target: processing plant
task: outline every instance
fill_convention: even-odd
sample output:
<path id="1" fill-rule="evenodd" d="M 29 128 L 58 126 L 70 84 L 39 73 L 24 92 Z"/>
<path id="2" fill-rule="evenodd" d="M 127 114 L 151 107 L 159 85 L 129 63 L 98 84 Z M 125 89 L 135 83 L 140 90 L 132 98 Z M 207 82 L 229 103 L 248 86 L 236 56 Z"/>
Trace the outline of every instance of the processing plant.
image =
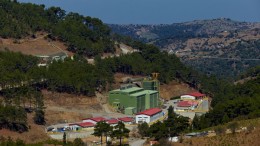
<path id="1" fill-rule="evenodd" d="M 159 88 L 160 84 L 157 78 L 158 77 L 158 73 L 154 73 L 152 77 L 144 78 L 142 82 L 142 87 L 134 87 L 134 86 L 130 84 L 124 85 L 121 86 L 120 89 L 113 90 L 109 92 L 109 100 L 108 98 L 109 104 L 117 110 L 124 112 L 125 114 L 132 115 L 139 112 L 143 111 L 147 109 L 154 108 L 159 106 Z"/>

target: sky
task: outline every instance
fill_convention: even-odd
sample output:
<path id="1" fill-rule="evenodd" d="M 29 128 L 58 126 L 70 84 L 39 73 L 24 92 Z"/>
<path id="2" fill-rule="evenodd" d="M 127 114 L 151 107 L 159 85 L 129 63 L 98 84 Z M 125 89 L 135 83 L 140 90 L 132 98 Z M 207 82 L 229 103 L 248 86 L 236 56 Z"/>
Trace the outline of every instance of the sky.
<path id="1" fill-rule="evenodd" d="M 46 7 L 55 6 L 60 7 L 68 12 L 76 12 L 81 14 L 87 16 L 95 17 L 101 19 L 103 22 L 111 24 L 167 24 L 197 20 L 209 19 L 222 18 L 230 18 L 234 20 L 240 21 L 253 22 L 260 22 L 260 0 L 17 0 L 20 2 L 28 2 L 40 4 L 44 4 Z"/>

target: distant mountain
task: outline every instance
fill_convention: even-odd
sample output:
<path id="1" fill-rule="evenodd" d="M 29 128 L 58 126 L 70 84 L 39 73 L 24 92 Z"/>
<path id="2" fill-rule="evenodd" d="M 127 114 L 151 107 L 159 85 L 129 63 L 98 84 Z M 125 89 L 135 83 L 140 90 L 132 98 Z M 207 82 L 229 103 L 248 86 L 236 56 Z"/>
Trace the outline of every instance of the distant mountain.
<path id="1" fill-rule="evenodd" d="M 234 21 L 227 18 L 218 18 L 220 19 L 204 20 L 198 20 L 190 22 L 170 24 L 152 25 L 120 25 L 110 24 L 109 26 L 112 28 L 113 32 L 133 37 L 146 43 L 153 44 L 170 53 L 176 54 L 184 63 L 194 67 L 203 72 L 209 74 L 213 74 L 222 77 L 231 77 L 233 78 L 242 72 L 250 68 L 260 64 L 260 23 L 253 23 Z"/>

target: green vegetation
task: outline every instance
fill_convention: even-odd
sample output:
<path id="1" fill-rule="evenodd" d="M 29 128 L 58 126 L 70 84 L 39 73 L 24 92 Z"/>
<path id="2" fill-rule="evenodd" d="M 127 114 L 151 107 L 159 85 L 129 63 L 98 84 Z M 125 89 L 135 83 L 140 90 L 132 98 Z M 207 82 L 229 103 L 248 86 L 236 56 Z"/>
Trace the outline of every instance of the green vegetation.
<path id="1" fill-rule="evenodd" d="M 1 70 L 0 72 L 1 76 L 0 77 L 0 85 L 1 89 L 0 94 L 2 96 L 1 100 L 0 109 L 0 128 L 6 128 L 17 131 L 22 132 L 26 131 L 28 129 L 27 124 L 27 112 L 31 112 L 35 110 L 36 113 L 34 117 L 36 124 L 44 124 L 45 122 L 43 109 L 44 107 L 43 101 L 41 93 L 38 88 L 33 85 L 34 82 L 32 77 L 32 73 L 37 67 L 37 58 L 30 56 L 26 56 L 19 53 L 5 52 L 0 52 L 0 66 Z"/>
<path id="2" fill-rule="evenodd" d="M 225 89 L 230 91 L 228 92 L 227 92 L 221 96 L 214 97 L 215 104 L 214 108 L 204 115 L 200 117 L 196 118 L 196 124 L 194 124 L 194 129 L 203 129 L 209 127 L 226 123 L 235 119 L 249 119 L 256 118 L 260 116 L 260 101 L 260 78 L 259 73 L 255 80 L 254 79 L 247 82 L 243 84 L 239 84 L 235 86 L 230 86 L 230 88 Z"/>
<path id="3" fill-rule="evenodd" d="M 0 128 L 7 128 L 13 130 L 22 132 L 27 130 L 27 112 L 35 112 L 34 121 L 37 124 L 45 124 L 44 111 L 44 106 L 43 97 L 41 93 L 41 89 L 48 89 L 52 91 L 65 92 L 79 95 L 82 94 L 92 96 L 97 88 L 104 88 L 107 83 L 111 83 L 113 80 L 113 74 L 108 72 L 104 73 L 101 68 L 89 64 L 84 60 L 77 59 L 75 60 L 67 60 L 64 62 L 55 62 L 47 68 L 42 68 L 37 66 L 37 58 L 7 51 L 8 52 L 0 52 L 0 69 L 1 67 L 0 86 L 1 87 L 0 94 L 3 98 L 1 98 L 0 111 Z"/>
<path id="4" fill-rule="evenodd" d="M 83 146 L 86 144 L 79 138 L 74 139 L 74 141 L 72 142 L 69 141 L 64 144 L 62 141 L 54 140 L 49 140 L 41 142 L 29 144 L 25 144 L 25 142 L 19 139 L 18 139 L 14 141 L 12 138 L 8 137 L 9 138 L 0 137 L 0 146 L 38 146 L 53 145 L 57 145 L 74 146 Z"/>
<path id="5" fill-rule="evenodd" d="M 69 50 L 82 55 L 93 56 L 107 52 L 114 52 L 114 44 L 110 37 L 110 29 L 105 25 L 98 18 L 85 17 L 76 13 L 68 13 L 67 15 L 65 11 L 58 7 L 51 7 L 46 9 L 44 5 L 37 5 L 29 3 L 20 3 L 16 1 L 12 2 L 9 0 L 0 0 L 0 7 L 1 5 L 0 14 L 0 36 L 4 38 L 16 38 L 18 39 L 29 36 L 35 37 L 35 33 L 38 31 L 44 31 L 49 33 L 49 38 L 61 40 L 67 44 Z"/>
<path id="6" fill-rule="evenodd" d="M 167 83 L 173 80 L 186 83 L 202 92 L 207 94 L 213 97 L 212 103 L 213 109 L 206 114 L 200 117 L 196 117 L 196 123 L 193 124 L 194 129 L 200 129 L 225 123 L 237 118 L 254 118 L 260 116 L 259 69 L 257 68 L 247 73 L 256 78 L 244 84 L 235 86 L 227 81 L 221 80 L 213 76 L 210 77 L 199 73 L 188 67 L 185 67 L 175 55 L 171 55 L 161 51 L 156 47 L 152 45 L 147 45 L 127 37 L 122 37 L 116 34 L 111 36 L 108 27 L 102 23 L 99 19 L 82 16 L 76 13 L 70 13 L 66 14 L 64 10 L 56 7 L 52 7 L 47 9 L 42 5 L 26 4 L 21 4 L 17 2 L 11 2 L 7 0 L 0 0 L 0 5 L 2 9 L 0 11 L 0 36 L 7 38 L 22 38 L 29 35 L 34 35 L 38 31 L 45 31 L 49 33 L 48 37 L 51 39 L 57 39 L 63 41 L 67 44 L 70 51 L 78 53 L 73 61 L 68 59 L 63 62 L 55 62 L 50 64 L 48 68 L 39 68 L 37 65 L 37 58 L 19 53 L 5 52 L 0 52 L 0 83 L 1 89 L 0 94 L 2 95 L 0 107 L 0 128 L 6 128 L 22 132 L 28 130 L 26 112 L 35 112 L 34 122 L 38 124 L 45 124 L 43 98 L 41 94 L 41 89 L 46 89 L 59 92 L 65 92 L 78 95 L 82 94 L 84 95 L 93 96 L 96 90 L 104 89 L 114 81 L 113 75 L 118 72 L 135 75 L 149 75 L 153 72 L 161 73 L 159 79 L 162 83 Z M 149 136 L 159 139 L 164 137 L 169 134 L 174 135 L 178 134 L 186 130 L 188 126 L 187 119 L 180 116 L 173 116 L 173 118 L 171 113 L 169 119 L 162 123 L 157 123 L 150 127 L 150 132 Z M 101 59 L 100 55 L 105 52 L 114 52 L 113 43 L 111 40 L 122 42 L 140 51 L 134 53 L 111 58 Z M 89 65 L 82 55 L 95 56 L 95 65 Z M 117 131 L 114 136 L 120 138 L 124 135 L 118 131 L 121 127 L 116 127 Z M 148 135 L 146 131 L 142 131 L 144 136 Z M 244 44 L 238 44 L 242 49 Z M 254 44 L 258 47 L 259 41 Z"/>
<path id="7" fill-rule="evenodd" d="M 257 77 L 260 73 L 260 66 L 255 66 L 257 67 L 251 68 L 245 72 L 241 74 L 240 79 L 243 79 L 249 77 Z"/>
<path id="8" fill-rule="evenodd" d="M 141 124 L 138 124 L 138 128 L 137 126 L 138 130 L 138 133 L 143 137 L 148 137 L 149 135 L 149 125 L 145 122 Z"/>
<path id="9" fill-rule="evenodd" d="M 205 20 L 197 20 L 189 22 L 158 25 L 109 25 L 113 32 L 127 36 L 127 41 L 131 37 L 146 43 L 155 45 L 162 49 L 172 53 L 177 53 L 180 57 L 182 62 L 203 73 L 209 75 L 214 75 L 219 78 L 223 78 L 231 80 L 236 80 L 239 75 L 250 68 L 260 64 L 260 60 L 249 60 L 252 59 L 259 59 L 260 40 L 256 36 L 259 34 L 257 23 L 253 23 L 239 22 L 223 18 L 219 19 Z M 208 58 L 208 56 L 212 57 L 214 58 Z M 139 31 L 144 30 L 146 31 Z M 228 59 L 233 58 L 235 59 Z"/>
<path id="10" fill-rule="evenodd" d="M 101 139 L 101 143 L 103 143 L 102 140 L 102 136 L 106 136 L 106 144 L 107 142 L 107 136 L 110 136 L 113 131 L 113 127 L 109 125 L 109 124 L 104 121 L 100 121 L 102 122 L 98 122 L 95 126 L 94 129 L 95 127 L 93 135 L 96 136 L 100 137 Z"/>
<path id="11" fill-rule="evenodd" d="M 110 71 L 104 72 L 107 71 L 100 67 L 88 64 L 85 59 L 81 60 L 67 60 L 64 62 L 55 62 L 49 66 L 50 67 L 46 70 L 47 74 L 46 77 L 47 81 L 46 82 L 47 88 L 51 90 L 52 91 L 65 92 L 78 95 L 82 94 L 90 96 L 92 96 L 96 94 L 94 93 L 98 87 L 104 89 L 107 83 L 112 83 L 113 79 L 113 75 Z"/>
<path id="12" fill-rule="evenodd" d="M 138 129 L 139 133 L 142 137 L 150 137 L 155 139 L 156 140 L 164 139 L 170 137 L 177 136 L 183 134 L 183 133 L 188 131 L 190 126 L 189 122 L 189 118 L 174 114 L 172 105 L 170 106 L 168 110 L 168 117 L 166 121 L 160 122 L 160 121 L 154 124 L 152 124 L 149 128 L 147 123 L 143 123 L 138 125 Z"/>
<path id="13" fill-rule="evenodd" d="M 129 137 L 129 132 L 131 131 L 126 128 L 125 127 L 124 123 L 120 121 L 119 121 L 117 125 L 115 126 L 113 131 L 111 135 L 113 138 L 115 138 L 113 137 L 119 138 L 120 142 L 120 146 L 122 145 L 122 138 L 127 137 Z"/>
<path id="14" fill-rule="evenodd" d="M 212 75 L 215 75 L 220 78 L 224 78 L 232 80 L 238 79 L 241 73 L 245 72 L 251 68 L 253 68 L 260 65 L 260 60 L 249 60 L 252 59 L 260 59 L 259 55 L 260 44 L 260 40 L 251 40 L 247 41 L 242 41 L 231 43 L 227 46 L 221 49 L 221 51 L 223 51 L 222 55 L 219 54 L 220 49 L 217 49 L 211 50 L 209 56 L 218 57 L 214 59 L 202 58 L 204 57 L 199 57 L 192 61 L 188 60 L 184 61 L 184 63 L 193 67 L 193 68 L 198 70 L 204 73 Z M 219 58 L 227 58 L 225 59 L 217 59 Z M 226 59 L 228 58 L 236 58 L 234 59 Z"/>
<path id="15" fill-rule="evenodd" d="M 77 139 L 74 139 L 73 144 L 73 146 L 85 146 L 84 142 L 79 138 L 75 138 Z"/>
<path id="16" fill-rule="evenodd" d="M 102 136 L 106 136 L 106 144 L 108 144 L 107 137 L 110 136 L 112 138 L 119 138 L 120 142 L 120 146 L 122 143 L 122 141 L 121 141 L 123 137 L 128 137 L 129 135 L 130 130 L 128 130 L 125 126 L 123 122 L 119 121 L 115 127 L 111 126 L 107 123 L 104 121 L 100 121 L 102 122 L 98 122 L 95 126 L 94 132 L 93 135 L 95 136 L 99 136 L 101 139 L 101 144 L 103 143 L 102 140 Z"/>

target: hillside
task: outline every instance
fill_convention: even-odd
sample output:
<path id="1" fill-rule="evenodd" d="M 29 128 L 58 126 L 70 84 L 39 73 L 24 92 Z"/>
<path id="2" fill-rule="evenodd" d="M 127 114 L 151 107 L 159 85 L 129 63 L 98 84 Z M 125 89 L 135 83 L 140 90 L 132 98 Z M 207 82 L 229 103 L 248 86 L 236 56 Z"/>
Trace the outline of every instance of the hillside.
<path id="1" fill-rule="evenodd" d="M 178 82 L 176 80 L 172 80 L 172 81 L 166 84 L 165 83 L 161 83 L 160 88 L 160 95 L 163 99 L 170 100 L 170 98 L 180 96 L 184 94 L 197 91 L 197 90 L 191 87 L 187 84 Z M 123 80 L 127 78 L 141 78 L 146 76 L 134 75 L 125 74 L 119 73 L 117 73 L 114 75 L 115 81 L 114 85 L 113 83 L 112 86 L 114 88 L 119 88 L 122 83 Z"/>
<path id="2" fill-rule="evenodd" d="M 46 38 L 48 34 L 43 32 L 37 32 L 35 37 L 33 38 L 30 37 L 21 39 L 8 39 L 0 38 L 0 51 L 4 51 L 7 50 L 15 52 L 20 52 L 23 54 L 36 56 L 39 55 L 49 55 L 61 52 L 65 52 L 70 56 L 74 54 L 74 53 L 67 51 L 67 47 L 63 42 L 59 41 L 54 41 Z"/>
<path id="3" fill-rule="evenodd" d="M 186 139 L 181 143 L 177 143 L 173 145 L 182 146 L 188 146 L 192 145 L 197 146 L 209 146 L 207 145 L 214 146 L 224 145 L 235 146 L 259 146 L 260 130 L 259 124 L 260 120 L 259 118 L 256 119 L 250 119 L 248 120 L 234 121 L 238 124 L 236 128 L 236 132 L 232 134 L 229 128 L 228 127 L 230 123 L 220 126 L 226 131 L 217 135 L 212 133 L 205 137 L 194 137 L 190 139 Z M 217 127 L 212 127 L 208 129 L 206 130 L 213 130 Z M 247 127 L 247 128 L 243 130 L 242 127 Z"/>
<path id="4" fill-rule="evenodd" d="M 109 25 L 114 32 L 133 37 L 146 43 L 153 44 L 168 52 L 168 53 L 177 55 L 181 60 L 185 64 L 193 67 L 207 74 L 213 74 L 219 77 L 229 77 L 234 78 L 249 68 L 253 67 L 260 64 L 259 55 L 260 57 L 260 23 L 255 23 L 239 22 L 224 18 L 208 20 L 198 20 L 190 22 L 172 24 L 168 25 Z"/>
<path id="5" fill-rule="evenodd" d="M 9 131 L 9 135 L 13 134 L 11 131 L 16 131 L 18 136 L 31 136 L 26 134 L 33 131 L 30 126 L 32 124 L 39 128 L 37 136 L 40 140 L 42 132 L 41 126 L 55 123 L 70 122 L 75 122 L 85 117 L 96 116 L 105 116 L 118 117 L 112 114 L 121 114 L 110 112 L 109 107 L 104 104 L 103 99 L 109 91 L 119 86 L 118 79 L 126 76 L 137 77 L 149 76 L 154 72 L 160 73 L 159 78 L 161 84 L 161 96 L 166 99 L 192 91 L 198 91 L 206 94 L 212 97 L 212 110 L 201 117 L 197 118 L 197 123 L 193 128 L 199 130 L 209 127 L 223 124 L 238 118 L 256 118 L 260 116 L 259 103 L 259 84 L 260 79 L 257 72 L 255 80 L 248 81 L 241 85 L 234 85 L 227 81 L 202 74 L 189 67 L 185 66 L 175 54 L 160 51 L 156 46 L 142 43 L 129 38 L 126 39 L 119 35 L 111 34 L 110 30 L 100 19 L 83 16 L 76 13 L 70 13 L 66 14 L 62 9 L 56 7 L 46 8 L 42 5 L 22 4 L 15 1 L 0 0 L 0 19 L 7 23 L 1 23 L 0 31 L 2 50 L 5 50 L 0 52 L 0 96 L 2 97 L 0 101 L 0 128 L 4 129 L 3 132 Z M 73 59 L 66 59 L 63 61 L 54 61 L 46 67 L 38 67 L 39 58 L 30 55 L 54 53 L 58 49 L 75 55 Z M 184 40 L 196 35 L 205 37 L 203 31 L 196 34 L 187 31 L 186 37 L 182 37 L 177 32 L 176 39 L 180 38 Z M 239 48 L 247 47 L 251 49 L 258 45 L 257 41 L 250 40 L 249 44 L 234 44 L 237 45 L 245 45 Z M 181 117 L 176 117 L 184 120 L 185 127 L 188 128 L 188 120 Z M 166 130 L 162 133 L 167 134 L 171 129 L 166 127 L 158 130 Z M 247 30 L 247 23 L 242 23 L 241 30 Z M 90 64 L 86 58 L 90 58 L 96 62 Z M 248 55 L 257 55 L 257 51 L 251 54 L 244 53 L 245 57 Z M 207 35 L 211 35 L 214 31 L 210 30 Z M 17 11 L 22 12 L 16 16 Z M 172 32 L 181 30 L 182 26 L 180 28 Z M 233 43 L 238 43 L 243 41 L 236 41 Z M 193 28 L 198 29 L 199 25 Z"/>
<path id="6" fill-rule="evenodd" d="M 67 50 L 71 51 L 71 52 L 86 56 L 91 57 L 105 53 L 111 53 L 115 52 L 114 43 L 110 38 L 110 29 L 100 20 L 96 18 L 86 17 L 81 15 L 77 13 L 66 13 L 66 11 L 58 7 L 53 7 L 45 8 L 45 5 L 38 5 L 30 3 L 20 3 L 16 1 L 0 0 L 0 17 L 1 21 L 0 26 L 0 36 L 5 39 L 12 38 L 19 39 L 23 39 L 26 37 L 33 37 L 37 36 L 37 32 L 44 32 L 48 33 L 48 38 L 52 40 L 58 40 L 63 42 L 67 46 Z"/>

